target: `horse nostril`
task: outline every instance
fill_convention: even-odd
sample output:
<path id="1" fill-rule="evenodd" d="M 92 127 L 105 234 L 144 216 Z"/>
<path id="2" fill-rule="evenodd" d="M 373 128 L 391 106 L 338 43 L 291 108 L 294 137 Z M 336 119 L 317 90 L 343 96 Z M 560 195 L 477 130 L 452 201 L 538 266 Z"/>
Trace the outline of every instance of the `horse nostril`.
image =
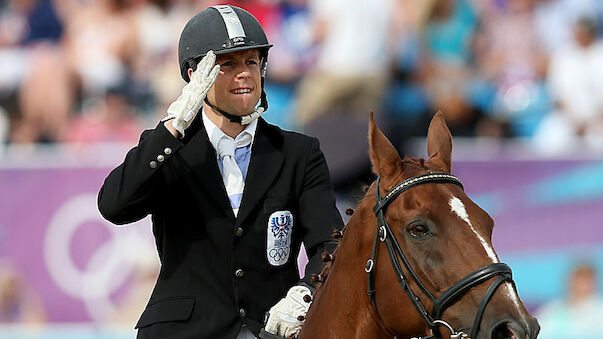
<path id="1" fill-rule="evenodd" d="M 509 323 L 503 323 L 501 324 L 500 324 L 494 328 L 491 335 L 491 339 L 505 339 L 512 338 L 513 334 L 510 331 L 507 325 Z"/>
<path id="2" fill-rule="evenodd" d="M 498 324 L 492 331 L 490 339 L 524 339 L 527 331 L 521 326 L 517 323 L 513 321 L 506 321 Z"/>

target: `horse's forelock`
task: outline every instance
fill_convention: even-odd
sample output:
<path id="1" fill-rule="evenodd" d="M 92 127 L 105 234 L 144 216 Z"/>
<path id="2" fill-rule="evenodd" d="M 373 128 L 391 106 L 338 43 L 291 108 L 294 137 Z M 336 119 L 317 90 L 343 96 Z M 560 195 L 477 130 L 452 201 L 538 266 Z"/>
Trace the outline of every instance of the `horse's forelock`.
<path id="1" fill-rule="evenodd" d="M 425 165 L 425 159 L 423 158 L 411 158 L 407 157 L 403 159 L 403 170 L 406 171 L 414 169 L 423 170 L 427 170 L 426 166 Z"/>

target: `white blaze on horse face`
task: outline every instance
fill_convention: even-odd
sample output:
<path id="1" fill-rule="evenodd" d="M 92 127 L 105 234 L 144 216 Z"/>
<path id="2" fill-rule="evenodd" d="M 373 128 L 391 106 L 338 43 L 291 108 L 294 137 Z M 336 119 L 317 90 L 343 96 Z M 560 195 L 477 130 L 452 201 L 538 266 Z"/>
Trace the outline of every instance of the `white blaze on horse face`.
<path id="1" fill-rule="evenodd" d="M 495 264 L 500 262 L 493 249 L 477 231 L 476 231 L 471 222 L 465 207 L 461 200 L 456 197 L 452 197 L 449 202 L 452 212 L 453 212 L 470 226 L 471 230 L 475 233 L 479 240 L 482 244 L 488 256 L 492 259 Z M 511 299 L 514 305 L 518 309 L 518 314 L 523 315 L 520 309 L 519 299 L 515 291 L 515 290 L 510 282 L 506 282 L 504 285 L 506 289 L 505 293 L 509 299 Z M 524 322 L 528 322 L 527 321 L 524 316 Z"/>
<path id="2" fill-rule="evenodd" d="M 470 228 L 477 237 L 484 248 L 487 254 L 492 260 L 494 263 L 498 263 L 499 261 L 493 249 L 480 234 L 476 231 L 471 222 L 465 207 L 461 200 L 458 198 L 453 196 L 449 202 L 452 212 L 453 212 L 470 226 Z"/>

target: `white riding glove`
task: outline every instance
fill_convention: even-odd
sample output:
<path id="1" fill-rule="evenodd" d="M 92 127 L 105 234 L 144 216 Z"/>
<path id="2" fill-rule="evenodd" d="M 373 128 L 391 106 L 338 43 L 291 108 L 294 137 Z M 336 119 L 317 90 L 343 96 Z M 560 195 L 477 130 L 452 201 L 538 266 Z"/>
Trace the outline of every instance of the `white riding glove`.
<path id="1" fill-rule="evenodd" d="M 181 95 L 167 108 L 168 117 L 174 117 L 172 125 L 180 134 L 184 138 L 184 130 L 188 128 L 197 114 L 209 90 L 213 85 L 219 73 L 220 66 L 215 64 L 216 57 L 213 51 L 209 51 L 203 59 L 199 63 L 196 70 L 192 74 L 189 83 L 184 86 Z"/>
<path id="2" fill-rule="evenodd" d="M 311 292 L 306 286 L 293 286 L 287 293 L 286 297 L 282 299 L 270 309 L 268 317 L 265 326 L 266 331 L 276 335 L 281 335 L 287 338 L 299 332 L 311 303 Z M 306 299 L 307 301 L 303 300 L 306 295 Z"/>

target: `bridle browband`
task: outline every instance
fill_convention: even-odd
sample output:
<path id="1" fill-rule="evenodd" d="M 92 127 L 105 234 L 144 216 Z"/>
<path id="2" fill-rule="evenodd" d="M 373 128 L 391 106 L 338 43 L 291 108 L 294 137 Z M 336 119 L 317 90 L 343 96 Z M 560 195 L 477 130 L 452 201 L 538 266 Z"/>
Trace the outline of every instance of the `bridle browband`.
<path id="1" fill-rule="evenodd" d="M 450 173 L 432 172 L 404 180 L 393 188 L 382 198 L 379 189 L 380 177 L 376 181 L 376 203 L 374 210 L 378 222 L 371 257 L 366 264 L 365 270 L 368 282 L 368 296 L 376 312 L 378 313 L 375 297 L 375 273 L 374 268 L 377 257 L 378 243 L 380 241 L 385 243 L 391 262 L 399 283 L 426 324 L 432 331 L 432 335 L 421 339 L 431 339 L 442 338 L 439 329 L 440 325 L 446 326 L 451 332 L 451 338 L 467 338 L 467 334 L 460 331 L 456 331 L 446 322 L 439 318 L 444 310 L 455 302 L 472 288 L 483 283 L 492 278 L 497 277 L 492 283 L 483 297 L 477 311 L 471 331 L 470 338 L 476 339 L 479 328 L 486 306 L 499 286 L 507 280 L 514 285 L 510 267 L 503 263 L 494 263 L 481 268 L 471 273 L 453 285 L 436 299 L 420 280 L 410 265 L 385 217 L 385 213 L 390 203 L 402 193 L 411 188 L 420 185 L 430 183 L 452 183 L 464 189 L 460 179 Z M 412 290 L 408 284 L 408 280 L 402 269 L 399 260 L 401 260 L 406 270 L 412 279 L 420 289 L 429 299 L 434 306 L 430 314 L 427 310 L 420 299 Z"/>

